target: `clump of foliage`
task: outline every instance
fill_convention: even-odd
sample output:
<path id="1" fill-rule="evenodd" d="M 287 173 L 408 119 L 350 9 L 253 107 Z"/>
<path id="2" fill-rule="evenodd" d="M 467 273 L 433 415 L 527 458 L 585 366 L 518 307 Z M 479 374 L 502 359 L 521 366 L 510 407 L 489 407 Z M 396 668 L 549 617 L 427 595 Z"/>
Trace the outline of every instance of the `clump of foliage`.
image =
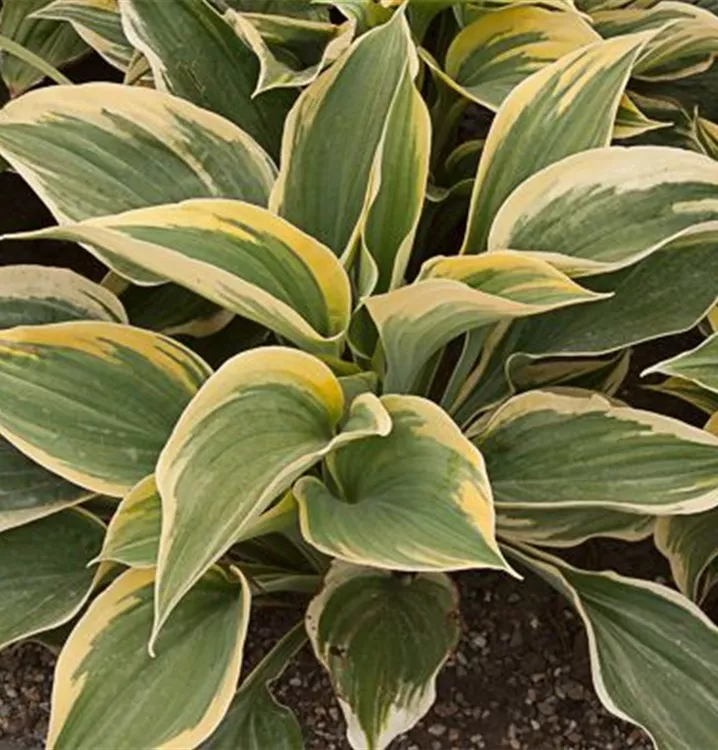
<path id="1" fill-rule="evenodd" d="M 718 409 L 718 343 L 713 312 L 718 292 L 718 131 L 701 91 L 718 47 L 718 19 L 711 9 L 673 1 L 624 3 L 605 0 L 522 2 L 231 0 L 5 0 L 0 30 L 8 51 L 1 70 L 13 98 L 0 112 L 0 156 L 33 188 L 58 224 L 11 238 L 78 242 L 112 269 L 101 285 L 59 268 L 9 266 L 0 270 L 0 645 L 31 638 L 62 644 L 56 671 L 48 747 L 55 750 L 111 748 L 301 748 L 298 720 L 268 689 L 307 638 L 336 690 L 353 748 L 383 748 L 423 717 L 435 697 L 435 678 L 460 636 L 460 602 L 449 572 L 471 569 L 540 576 L 572 602 L 588 632 L 594 685 L 607 710 L 644 728 L 659 750 L 713 748 L 718 731 L 718 631 L 699 607 L 718 578 L 718 441 L 715 417 L 702 429 L 617 399 L 634 345 L 701 325 L 706 339 L 698 348 L 651 368 L 669 377 L 654 386 L 714 415 Z M 560 552 L 593 537 L 639 540 L 651 537 L 670 562 L 677 587 L 574 567 Z M 251 608 L 274 604 L 284 596 L 309 600 L 305 616 L 250 674 L 241 671 Z M 125 75 L 125 84 L 52 85 L 24 93 L 40 76 L 92 48 Z"/>

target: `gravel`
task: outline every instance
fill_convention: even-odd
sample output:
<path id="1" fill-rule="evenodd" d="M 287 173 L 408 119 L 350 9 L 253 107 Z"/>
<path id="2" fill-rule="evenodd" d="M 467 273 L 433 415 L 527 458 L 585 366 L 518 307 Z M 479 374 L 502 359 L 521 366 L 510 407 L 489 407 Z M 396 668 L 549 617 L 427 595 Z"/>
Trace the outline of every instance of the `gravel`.
<path id="1" fill-rule="evenodd" d="M 562 598 L 533 576 L 522 583 L 502 574 L 473 572 L 456 576 L 462 594 L 463 639 L 438 679 L 437 702 L 420 724 L 393 744 L 391 750 L 629 750 L 652 750 L 650 742 L 640 730 L 609 715 L 600 705 L 591 684 L 586 637 L 576 617 Z M 7 750 L 1 743 L 11 741 L 10 750 L 16 747 L 38 748 L 47 726 L 53 657 L 40 646 L 26 645 L 8 649 L 0 655 L 0 750 Z M 341 715 L 327 678 L 306 647 L 275 686 L 275 696 L 297 712 L 304 729 L 307 750 L 348 750 Z M 246 650 L 247 666 L 255 663 L 300 615 L 299 610 L 274 608 L 256 610 Z"/>

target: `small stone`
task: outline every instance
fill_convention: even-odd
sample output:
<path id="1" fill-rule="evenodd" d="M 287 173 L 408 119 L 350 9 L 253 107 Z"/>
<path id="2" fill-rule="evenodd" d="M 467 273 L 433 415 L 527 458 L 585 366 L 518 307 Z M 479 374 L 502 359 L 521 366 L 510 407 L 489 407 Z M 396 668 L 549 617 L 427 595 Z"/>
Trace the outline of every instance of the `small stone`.
<path id="1" fill-rule="evenodd" d="M 460 738 L 461 734 L 459 730 L 453 728 L 449 730 L 448 737 L 451 742 L 457 742 Z"/>
<path id="2" fill-rule="evenodd" d="M 475 735 L 471 735 L 469 739 L 471 744 L 478 745 L 483 742 L 483 738 L 482 735 L 478 734 L 473 734 Z"/>
<path id="3" fill-rule="evenodd" d="M 532 705 L 536 700 L 537 695 L 535 689 L 529 687 L 526 693 L 526 699 L 525 701 L 527 705 Z"/>
<path id="4" fill-rule="evenodd" d="M 428 728 L 428 732 L 434 736 L 438 737 L 443 735 L 446 731 L 446 726 L 442 724 L 436 723 L 438 724 L 433 724 Z"/>
<path id="5" fill-rule="evenodd" d="M 552 716 L 555 714 L 556 710 L 553 700 L 547 699 L 538 703 L 537 707 L 540 713 L 546 716 Z"/>
<path id="6" fill-rule="evenodd" d="M 583 687 L 580 683 L 573 681 L 568 681 L 564 686 L 565 692 L 569 699 L 576 701 L 584 700 L 585 696 L 585 691 Z"/>
<path id="7" fill-rule="evenodd" d="M 302 685 L 302 680 L 298 677 L 292 677 L 289 681 L 290 686 L 295 687 L 301 687 Z"/>

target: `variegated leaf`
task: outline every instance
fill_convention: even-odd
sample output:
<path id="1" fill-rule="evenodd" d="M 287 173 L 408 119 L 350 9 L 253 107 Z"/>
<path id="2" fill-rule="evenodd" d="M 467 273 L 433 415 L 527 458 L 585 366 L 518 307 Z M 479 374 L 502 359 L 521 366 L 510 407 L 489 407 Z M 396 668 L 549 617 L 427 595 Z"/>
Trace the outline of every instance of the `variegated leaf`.
<path id="1" fill-rule="evenodd" d="M 712 564 L 718 559 L 718 510 L 714 508 L 702 513 L 678 516 L 668 516 L 657 519 L 654 537 L 656 547 L 669 561 L 674 581 L 681 592 L 693 601 L 700 603 L 707 593 L 707 573 Z"/>
<path id="2" fill-rule="evenodd" d="M 216 732 L 201 746 L 200 750 L 286 750 L 303 750 L 302 732 L 294 713 L 275 699 L 269 689 L 269 684 L 281 676 L 289 662 L 305 643 L 307 638 L 304 623 L 299 623 L 282 638 L 242 682 L 225 717 Z"/>
<path id="3" fill-rule="evenodd" d="M 64 21 L 71 23 L 78 35 L 110 64 L 122 71 L 127 71 L 135 51 L 123 32 L 118 0 L 53 0 L 49 4 L 34 13 L 32 17 Z"/>
<path id="4" fill-rule="evenodd" d="M 262 15 L 238 13 L 230 10 L 225 15 L 226 19 L 256 55 L 260 65 L 260 69 L 254 96 L 275 88 L 300 87 L 312 83 L 323 70 L 337 60 L 350 45 L 355 31 L 354 21 L 348 21 L 340 26 L 312 21 Z"/>
<path id="5" fill-rule="evenodd" d="M 435 700 L 435 682 L 438 673 L 461 636 L 457 590 L 446 575 L 433 573 L 397 576 L 385 571 L 335 562 L 325 580 L 324 588 L 308 607 L 306 618 L 307 629 L 315 654 L 327 671 L 347 723 L 347 739 L 354 750 L 383 750 L 398 735 L 412 728 L 427 712 Z"/>
<path id="6" fill-rule="evenodd" d="M 661 373 L 690 381 L 714 394 L 718 394 L 718 332 L 707 339 L 695 348 L 670 359 L 660 362 L 648 368 L 641 374 Z"/>
<path id="7" fill-rule="evenodd" d="M 223 307 L 264 325 L 306 348 L 335 353 L 349 322 L 351 295 L 349 280 L 342 266 L 328 248 L 265 209 L 244 202 L 215 199 L 198 199 L 170 205 L 158 206 L 14 236 L 29 239 L 45 237 L 75 241 L 91 246 L 102 260 L 126 275 L 132 274 L 136 281 L 161 274 Z"/>
<path id="8" fill-rule="evenodd" d="M 693 381 L 678 377 L 670 377 L 660 384 L 647 386 L 648 389 L 661 393 L 673 396 L 690 404 L 709 415 L 712 415 L 718 411 L 718 394 L 707 390 L 695 384 Z"/>
<path id="9" fill-rule="evenodd" d="M 647 32 L 595 43 L 564 56 L 556 62 L 543 68 L 518 85 L 504 101 L 494 120 L 483 151 L 474 185 L 467 229 L 462 249 L 463 253 L 478 253 L 484 251 L 491 224 L 499 208 L 515 188 L 532 175 L 551 164 L 577 152 L 609 145 L 617 111 L 627 81 L 636 58 L 654 32 Z"/>
<path id="10" fill-rule="evenodd" d="M 270 208 L 329 247 L 339 256 L 343 255 L 355 239 L 365 204 L 373 166 L 388 116 L 398 88 L 408 67 L 413 76 L 418 66 L 404 12 L 397 12 L 390 22 L 369 32 L 356 41 L 342 57 L 301 94 L 286 121 L 282 145 L 281 170 L 271 196 Z"/>
<path id="11" fill-rule="evenodd" d="M 165 447 L 157 465 L 157 483 L 162 499 L 162 532 L 158 564 L 157 609 L 154 632 L 155 636 L 179 601 L 207 569 L 290 484 L 327 453 L 346 443 L 375 435 L 386 435 L 391 428 L 391 419 L 375 395 L 365 394 L 354 400 L 348 419 L 340 426 L 344 413 L 344 397 L 340 384 L 327 366 L 308 354 L 280 347 L 266 347 L 245 352 L 227 362 L 207 383 L 185 411 Z M 213 472 L 206 473 L 207 461 L 212 461 Z"/>
<path id="12" fill-rule="evenodd" d="M 161 500 L 155 484 L 154 476 L 150 475 L 141 481 L 126 495 L 118 506 L 109 524 L 101 550 L 95 559 L 116 562 L 134 568 L 153 568 L 157 563 L 159 541 L 161 530 Z"/>
<path id="13" fill-rule="evenodd" d="M 599 297 L 579 286 L 544 261 L 523 256 L 519 253 L 505 252 L 472 257 L 437 257 L 426 263 L 417 282 L 385 294 L 372 297 L 365 303 L 380 333 L 386 365 L 385 390 L 389 392 L 410 392 L 414 387 L 421 368 L 435 352 L 461 333 L 504 320 L 535 314 L 559 307 L 594 301 Z"/>
<path id="14" fill-rule="evenodd" d="M 127 750 L 147 747 L 169 750 L 197 746 L 216 729 L 231 702 L 240 670 L 250 611 L 250 589 L 244 576 L 235 568 L 228 574 L 216 568 L 208 572 L 177 609 L 157 644 L 157 657 L 151 657 L 147 649 L 153 618 L 154 575 L 152 570 L 132 570 L 119 577 L 93 603 L 72 632 L 61 653 L 56 667 L 47 750 L 95 750 L 100 747 Z"/>
<path id="15" fill-rule="evenodd" d="M 484 424 L 477 426 L 474 441 L 484 455 L 497 506 L 556 509 L 600 507 L 624 512 L 654 514 L 695 513 L 718 505 L 718 437 L 669 417 L 616 404 L 596 393 L 533 391 L 513 397 Z"/>
<path id="16" fill-rule="evenodd" d="M 718 219 L 718 163 L 703 155 L 680 149 L 646 146 L 628 148 L 614 147 L 592 150 L 576 154 L 551 165 L 522 183 L 503 204 L 495 217 L 488 240 L 488 250 L 501 250 L 507 247 L 530 252 L 543 258 L 570 275 L 576 276 L 608 272 L 634 263 L 649 255 L 684 230 L 702 222 Z"/>
<path id="17" fill-rule="evenodd" d="M 112 323 L 82 321 L 30 327 L 18 327 L 0 332 L 0 394 L 3 400 L 0 415 L 0 433 L 36 462 L 67 480 L 102 494 L 121 496 L 154 469 L 155 462 L 181 412 L 210 372 L 208 366 L 188 349 L 161 335 Z"/>
<path id="18" fill-rule="evenodd" d="M 631 7 L 612 10 L 602 10 L 592 14 L 596 30 L 603 36 L 609 38 L 653 29 L 658 32 L 648 44 L 637 61 L 633 75 L 647 80 L 658 81 L 687 77 L 704 71 L 711 67 L 718 48 L 718 16 L 691 3 L 664 0 L 651 7 Z"/>
<path id="19" fill-rule="evenodd" d="M 718 685 L 714 677 L 718 670 L 718 628 L 691 602 L 673 590 L 652 582 L 624 577 L 612 572 L 591 572 L 578 569 L 558 559 L 533 550 L 522 552 L 513 550 L 512 555 L 533 570 L 570 601 L 577 610 L 587 631 L 594 687 L 602 703 L 611 713 L 644 729 L 657 750 L 694 750 L 711 747 L 714 742 L 715 726 L 712 720 L 718 700 Z"/>
<path id="20" fill-rule="evenodd" d="M 359 441 L 328 456 L 326 464 L 331 479 L 328 486 L 317 478 L 305 477 L 295 485 L 294 492 L 299 503 L 301 531 L 306 540 L 326 554 L 355 564 L 402 571 L 439 571 L 478 568 L 508 569 L 494 538 L 494 516 L 492 495 L 481 454 L 471 445 L 441 408 L 418 396 L 382 396 L 382 402 L 393 424 L 390 435 Z"/>
<path id="21" fill-rule="evenodd" d="M 269 157 L 249 136 L 228 121 L 178 98 L 149 89 L 102 83 L 94 83 L 69 88 L 56 86 L 30 93 L 0 109 L 0 152 L 37 193 L 59 222 L 76 221 L 190 198 L 227 197 L 265 206 L 276 171 Z M 152 164 L 152 179 L 147 179 L 147 165 Z"/>
<path id="22" fill-rule="evenodd" d="M 255 54 L 247 47 L 227 21 L 204 0 L 174 0 L 170 3 L 153 0 L 119 0 L 124 31 L 131 43 L 149 60 L 157 87 L 225 117 L 243 129 L 274 157 L 278 154 L 284 120 L 293 100 L 291 93 L 279 91 L 252 98 L 260 68 Z"/>
<path id="23" fill-rule="evenodd" d="M 0 35 L 9 38 L 53 66 L 61 66 L 76 60 L 90 50 L 70 25 L 58 21 L 34 18 L 33 14 L 47 5 L 52 0 L 4 0 L 0 14 Z M 42 80 L 44 74 L 35 67 L 29 65 L 20 58 L 4 53 L 0 63 L 0 73 L 12 97 L 16 96 Z"/>
<path id="24" fill-rule="evenodd" d="M 85 511 L 69 509 L 0 534 L 0 594 L 3 604 L 0 614 L 0 649 L 14 642 L 65 623 L 77 614 L 89 596 L 98 576 L 88 565 L 101 546 L 104 532 L 104 525 Z"/>
<path id="25" fill-rule="evenodd" d="M 694 127 L 695 137 L 704 152 L 713 159 L 718 160 L 718 125 L 708 119 L 698 116 L 694 117 Z"/>

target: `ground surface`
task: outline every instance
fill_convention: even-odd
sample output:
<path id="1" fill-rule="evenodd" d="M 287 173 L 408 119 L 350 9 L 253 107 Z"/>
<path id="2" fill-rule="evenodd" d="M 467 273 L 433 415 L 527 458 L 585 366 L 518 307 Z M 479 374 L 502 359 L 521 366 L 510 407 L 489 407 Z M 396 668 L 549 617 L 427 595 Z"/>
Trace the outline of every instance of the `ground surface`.
<path id="1" fill-rule="evenodd" d="M 472 573 L 456 576 L 461 589 L 464 633 L 461 643 L 439 679 L 437 703 L 419 726 L 391 746 L 395 750 L 650 750 L 650 744 L 640 731 L 607 715 L 592 691 L 586 641 L 580 624 L 562 598 L 533 576 L 522 583 L 495 573 Z M 0 746 L 40 748 L 48 718 L 53 659 L 41 646 L 22 646 L 0 653 Z M 308 750 L 346 750 L 342 720 L 327 679 L 306 650 L 286 672 L 274 693 L 297 711 L 303 726 Z M 581 549 L 573 559 L 588 567 L 605 567 L 607 560 L 623 572 L 655 578 L 666 574 L 661 560 L 644 545 L 635 550 L 619 544 Z M 248 661 L 254 663 L 299 616 L 298 611 L 273 609 L 256 612 L 246 652 Z"/>

